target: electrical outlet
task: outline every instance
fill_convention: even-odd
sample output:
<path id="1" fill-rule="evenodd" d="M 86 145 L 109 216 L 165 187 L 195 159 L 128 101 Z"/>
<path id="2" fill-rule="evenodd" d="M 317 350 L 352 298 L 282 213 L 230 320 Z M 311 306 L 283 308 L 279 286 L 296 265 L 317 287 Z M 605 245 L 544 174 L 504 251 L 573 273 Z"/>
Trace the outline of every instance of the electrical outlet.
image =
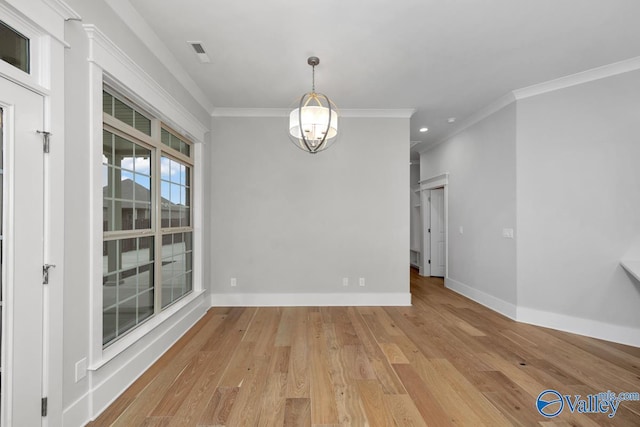
<path id="1" fill-rule="evenodd" d="M 86 377 L 87 371 L 87 360 L 88 359 L 84 358 L 75 363 L 75 381 L 78 382 L 85 377 Z"/>
<path id="2" fill-rule="evenodd" d="M 365 278 L 361 277 L 360 279 L 359 277 L 359 286 L 364 287 L 365 285 Z"/>
<path id="3" fill-rule="evenodd" d="M 346 277 L 342 279 L 342 282 L 343 286 L 348 286 L 349 283 L 348 278 L 347 279 Z"/>
<path id="4" fill-rule="evenodd" d="M 232 287 L 236 287 L 237 285 L 237 279 L 234 277 L 233 276 L 230 280 L 230 286 Z"/>
<path id="5" fill-rule="evenodd" d="M 503 231 L 502 235 L 504 238 L 508 238 L 513 239 L 514 237 L 514 230 L 511 228 L 504 228 Z"/>

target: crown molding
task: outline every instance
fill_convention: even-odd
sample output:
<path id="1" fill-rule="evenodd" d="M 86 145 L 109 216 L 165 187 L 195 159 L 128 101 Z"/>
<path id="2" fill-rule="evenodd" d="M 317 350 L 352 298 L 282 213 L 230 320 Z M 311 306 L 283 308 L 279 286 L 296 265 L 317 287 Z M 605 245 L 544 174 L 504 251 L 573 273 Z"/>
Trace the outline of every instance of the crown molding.
<path id="1" fill-rule="evenodd" d="M 640 57 L 635 57 L 629 59 L 606 65 L 552 80 L 538 84 L 519 89 L 513 91 L 513 95 L 517 101 L 519 100 L 562 89 L 613 76 L 640 69 Z"/>
<path id="2" fill-rule="evenodd" d="M 635 57 L 629 59 L 606 65 L 545 82 L 512 91 L 478 111 L 460 123 L 460 125 L 433 144 L 423 143 L 418 145 L 424 145 L 417 150 L 420 154 L 426 152 L 445 142 L 466 129 L 500 110 L 513 102 L 531 97 L 585 83 L 633 71 L 640 70 L 640 57 Z"/>
<path id="3" fill-rule="evenodd" d="M 280 108 L 214 108 L 211 114 L 214 117 L 288 117 L 292 109 Z M 338 109 L 339 117 L 348 118 L 410 118 L 415 113 L 415 109 Z"/>
<path id="4" fill-rule="evenodd" d="M 214 107 L 201 89 L 190 76 L 149 25 L 132 5 L 129 0 L 104 0 L 130 29 L 142 42 L 162 63 L 198 103 L 206 112 L 211 113 Z"/>
<path id="5" fill-rule="evenodd" d="M 403 118 L 410 119 L 416 111 L 416 109 L 408 108 L 403 109 L 340 109 L 339 112 L 342 117 L 365 118 Z"/>
<path id="6" fill-rule="evenodd" d="M 80 15 L 72 8 L 65 2 L 61 0 L 44 0 L 42 1 L 52 9 L 66 21 L 71 20 L 76 20 L 81 21 L 82 19 Z"/>
<path id="7" fill-rule="evenodd" d="M 214 108 L 211 114 L 212 117 L 288 117 L 291 111 L 290 109 L 282 108 Z"/>
<path id="8" fill-rule="evenodd" d="M 516 99 L 513 92 L 510 92 L 499 98 L 460 122 L 460 124 L 452 131 L 439 140 L 432 144 L 422 143 L 426 145 L 418 150 L 419 154 L 430 150 L 443 143 L 472 126 L 483 120 L 507 106 L 516 101 Z"/>

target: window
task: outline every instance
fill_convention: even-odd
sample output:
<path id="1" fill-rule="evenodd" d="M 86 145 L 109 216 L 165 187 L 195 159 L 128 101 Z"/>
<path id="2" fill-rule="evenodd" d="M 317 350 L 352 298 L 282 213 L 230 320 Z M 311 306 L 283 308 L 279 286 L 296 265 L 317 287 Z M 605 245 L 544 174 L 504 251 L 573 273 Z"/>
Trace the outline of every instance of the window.
<path id="1" fill-rule="evenodd" d="M 25 72 L 26 73 L 30 73 L 30 65 L 29 54 L 30 40 L 12 28 L 0 21 L 0 59 Z"/>
<path id="2" fill-rule="evenodd" d="M 103 346 L 107 346 L 143 322 L 192 291 L 193 287 L 193 234 L 191 214 L 191 188 L 193 165 L 190 142 L 109 88 L 103 90 L 103 153 L 102 157 L 103 203 L 103 306 Z"/>

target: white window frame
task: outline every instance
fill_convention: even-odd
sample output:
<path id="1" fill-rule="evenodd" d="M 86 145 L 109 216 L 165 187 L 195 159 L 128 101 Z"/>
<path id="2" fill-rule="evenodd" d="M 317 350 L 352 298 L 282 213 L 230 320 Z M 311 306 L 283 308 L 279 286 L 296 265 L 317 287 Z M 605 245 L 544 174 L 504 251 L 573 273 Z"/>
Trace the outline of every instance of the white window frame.
<path id="1" fill-rule="evenodd" d="M 89 69 L 90 91 L 89 107 L 91 122 L 89 127 L 90 159 L 90 220 L 91 234 L 90 257 L 90 328 L 89 371 L 98 370 L 115 357 L 125 351 L 160 326 L 168 322 L 183 309 L 195 303 L 205 291 L 202 285 L 202 207 L 203 203 L 202 182 L 203 143 L 208 129 L 154 80 L 94 25 L 83 25 L 89 40 Z M 102 213 L 103 209 L 102 192 L 102 147 L 103 113 L 102 95 L 105 84 L 118 93 L 130 99 L 141 108 L 192 142 L 193 160 L 192 185 L 193 271 L 193 288 L 192 292 L 159 312 L 104 349 L 102 343 L 102 265 L 103 235 Z"/>
<path id="2" fill-rule="evenodd" d="M 50 36 L 42 33 L 43 32 L 8 8 L 2 8 L 2 21 L 19 33 L 29 39 L 29 68 L 30 72 L 28 73 L 6 62 L 0 60 L 0 73 L 6 78 L 42 93 L 47 94 L 50 87 L 51 74 L 48 65 L 48 57 L 44 54 L 49 51 L 50 40 Z"/>

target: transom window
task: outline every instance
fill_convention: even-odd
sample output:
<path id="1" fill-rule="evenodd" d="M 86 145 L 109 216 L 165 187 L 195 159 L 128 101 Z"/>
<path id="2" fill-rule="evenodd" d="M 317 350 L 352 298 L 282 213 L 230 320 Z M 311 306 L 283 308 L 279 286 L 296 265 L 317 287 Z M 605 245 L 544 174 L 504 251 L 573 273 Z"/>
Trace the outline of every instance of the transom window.
<path id="1" fill-rule="evenodd" d="M 30 73 L 30 40 L 22 34 L 0 21 L 0 59 L 25 72 L 26 73 Z"/>
<path id="2" fill-rule="evenodd" d="M 107 346 L 143 322 L 192 291 L 193 287 L 193 271 L 192 184 L 193 164 L 191 142 L 106 86 L 103 92 L 103 267 L 103 346 Z"/>

